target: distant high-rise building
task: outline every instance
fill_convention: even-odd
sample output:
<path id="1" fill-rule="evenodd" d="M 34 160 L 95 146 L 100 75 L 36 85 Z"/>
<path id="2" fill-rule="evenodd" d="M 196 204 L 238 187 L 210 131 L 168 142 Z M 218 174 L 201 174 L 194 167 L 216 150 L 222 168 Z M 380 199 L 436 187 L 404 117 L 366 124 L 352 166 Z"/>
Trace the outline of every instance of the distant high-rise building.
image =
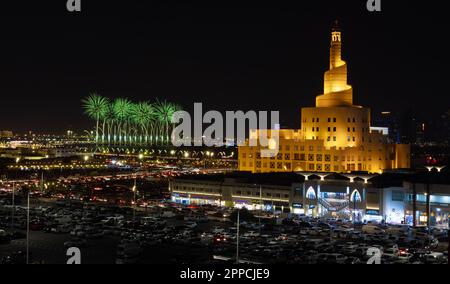
<path id="1" fill-rule="evenodd" d="M 441 141 L 446 144 L 449 145 L 450 145 L 450 110 L 449 110 L 441 116 L 441 128 L 440 126 L 441 132 Z"/>
<path id="2" fill-rule="evenodd" d="M 12 138 L 13 136 L 13 132 L 8 130 L 3 130 L 1 131 L 0 132 L 0 138 Z"/>
<path id="3" fill-rule="evenodd" d="M 374 115 L 373 120 L 373 124 L 379 127 L 384 127 L 389 129 L 388 136 L 391 143 L 401 143 L 401 137 L 399 127 L 398 119 L 392 112 L 388 111 L 382 111 L 384 112 L 377 113 Z"/>

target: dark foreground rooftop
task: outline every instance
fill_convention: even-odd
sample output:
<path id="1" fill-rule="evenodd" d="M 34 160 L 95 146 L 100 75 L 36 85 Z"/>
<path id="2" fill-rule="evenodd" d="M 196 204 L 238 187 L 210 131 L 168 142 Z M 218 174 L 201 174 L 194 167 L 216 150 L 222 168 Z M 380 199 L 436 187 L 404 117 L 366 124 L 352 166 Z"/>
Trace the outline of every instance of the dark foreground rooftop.
<path id="1" fill-rule="evenodd" d="M 222 182 L 232 181 L 237 183 L 252 184 L 278 185 L 281 186 L 290 186 L 294 183 L 302 183 L 305 181 L 305 177 L 299 173 L 289 172 L 291 173 L 258 173 L 254 174 L 250 172 L 237 171 L 224 174 L 202 175 L 192 176 L 192 175 L 175 178 L 175 180 L 192 180 L 199 181 Z M 403 172 L 390 172 L 377 175 L 368 180 L 373 187 L 382 188 L 396 186 L 402 186 L 404 182 L 426 183 L 435 184 L 450 184 L 450 171 L 444 171 L 440 173 L 436 172 Z M 349 178 L 344 175 L 335 173 L 330 173 L 325 179 L 325 181 L 349 181 Z M 320 180 L 319 173 L 309 176 L 308 180 Z M 356 176 L 360 175 L 363 176 L 368 174 L 366 173 L 352 173 Z M 364 180 L 360 178 L 355 178 L 356 182 Z"/>

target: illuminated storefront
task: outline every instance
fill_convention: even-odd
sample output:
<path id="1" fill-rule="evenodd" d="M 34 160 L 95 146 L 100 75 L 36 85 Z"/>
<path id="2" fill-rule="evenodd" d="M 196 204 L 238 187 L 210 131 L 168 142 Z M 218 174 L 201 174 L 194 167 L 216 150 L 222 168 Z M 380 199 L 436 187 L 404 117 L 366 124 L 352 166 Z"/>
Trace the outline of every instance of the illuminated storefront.
<path id="1" fill-rule="evenodd" d="M 291 215 L 332 218 L 337 218 L 362 222 L 385 222 L 389 224 L 413 224 L 413 197 L 410 183 L 404 182 L 394 182 L 395 178 L 388 174 L 371 176 L 367 175 L 316 174 L 307 172 L 301 173 L 275 173 L 257 174 L 237 172 L 225 175 L 215 176 L 200 176 L 172 179 L 170 185 L 173 202 L 187 205 L 192 204 L 206 204 L 266 211 L 287 216 Z M 450 208 L 450 184 L 429 184 L 430 199 L 429 214 L 427 212 L 425 186 L 418 184 L 416 188 L 416 225 L 426 225 L 429 221 L 431 226 L 448 228 Z M 410 175 L 398 175 L 397 179 L 402 180 Z M 388 186 L 391 184 L 399 184 L 396 186 Z"/>

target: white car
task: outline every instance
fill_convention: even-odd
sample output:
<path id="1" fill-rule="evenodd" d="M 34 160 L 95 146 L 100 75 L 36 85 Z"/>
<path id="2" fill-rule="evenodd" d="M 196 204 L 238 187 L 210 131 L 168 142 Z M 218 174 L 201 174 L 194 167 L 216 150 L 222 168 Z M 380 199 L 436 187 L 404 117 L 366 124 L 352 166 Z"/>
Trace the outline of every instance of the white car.
<path id="1" fill-rule="evenodd" d="M 395 247 L 385 249 L 384 253 L 382 253 L 386 256 L 391 257 L 399 257 L 399 250 L 397 246 L 393 246 Z"/>
<path id="2" fill-rule="evenodd" d="M 193 229 L 196 227 L 197 227 L 197 223 L 195 222 L 194 222 L 188 221 L 190 222 L 185 222 L 184 226 L 188 228 Z"/>
<path id="3" fill-rule="evenodd" d="M 384 234 L 385 232 L 385 231 L 377 226 L 371 225 L 364 225 L 362 228 L 362 233 L 365 234 Z"/>
<path id="4" fill-rule="evenodd" d="M 211 231 L 215 234 L 223 233 L 224 231 L 224 229 L 222 228 L 216 227 Z"/>
<path id="5" fill-rule="evenodd" d="M 425 256 L 425 262 L 429 264 L 435 264 L 442 263 L 444 259 L 444 253 L 434 252 L 426 255 Z"/>
<path id="6" fill-rule="evenodd" d="M 259 233 L 253 231 L 249 231 L 249 232 L 243 234 L 244 236 L 251 237 L 258 237 L 259 235 Z"/>

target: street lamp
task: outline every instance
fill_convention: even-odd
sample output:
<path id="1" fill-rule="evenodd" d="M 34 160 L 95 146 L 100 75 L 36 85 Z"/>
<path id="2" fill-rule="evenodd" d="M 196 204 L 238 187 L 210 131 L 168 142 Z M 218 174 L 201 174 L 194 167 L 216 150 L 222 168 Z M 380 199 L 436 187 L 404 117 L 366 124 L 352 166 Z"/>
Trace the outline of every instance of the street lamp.
<path id="1" fill-rule="evenodd" d="M 236 264 L 239 264 L 239 237 L 240 221 L 240 210 L 238 207 L 237 218 L 237 226 L 236 243 Z"/>
<path id="2" fill-rule="evenodd" d="M 12 215 L 11 228 L 12 226 L 11 230 L 14 230 L 14 222 L 15 206 L 15 183 L 13 180 L 12 185 Z"/>
<path id="3" fill-rule="evenodd" d="M 134 184 L 132 188 L 133 194 L 133 221 L 135 221 L 136 201 L 136 195 L 137 187 L 136 182 L 137 184 L 136 175 L 134 179 Z"/>

